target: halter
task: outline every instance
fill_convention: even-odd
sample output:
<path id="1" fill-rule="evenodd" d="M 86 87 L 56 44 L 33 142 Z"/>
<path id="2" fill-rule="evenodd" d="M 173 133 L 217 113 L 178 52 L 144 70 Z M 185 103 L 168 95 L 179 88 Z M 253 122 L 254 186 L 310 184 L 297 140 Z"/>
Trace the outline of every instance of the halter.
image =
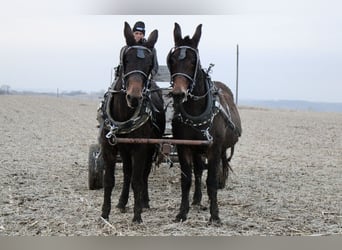
<path id="1" fill-rule="evenodd" d="M 137 58 L 145 58 L 144 50 L 145 51 L 146 51 L 154 56 L 152 51 L 149 49 L 143 46 L 137 45 L 133 46 L 125 47 L 121 50 L 120 57 L 120 64 L 122 67 L 122 71 L 121 75 L 122 81 L 122 90 L 125 90 L 127 85 L 126 83 L 129 76 L 136 73 L 142 74 L 145 80 L 144 83 L 144 90 L 148 87 L 148 83 L 149 77 L 151 74 L 153 63 L 151 68 L 150 68 L 148 73 L 143 72 L 145 71 L 139 70 L 133 70 L 126 73 L 125 72 L 125 66 L 123 62 L 124 55 L 130 50 L 132 49 L 136 49 L 137 51 L 137 55 L 136 53 Z"/>
<path id="2" fill-rule="evenodd" d="M 196 62 L 195 69 L 193 77 L 186 73 L 180 72 L 173 73 L 171 76 L 171 81 L 170 83 L 172 87 L 173 85 L 173 81 L 174 77 L 178 76 L 182 76 L 188 79 L 191 83 L 189 87 L 189 92 L 191 93 L 194 88 L 196 83 L 196 79 L 198 71 L 200 64 L 200 62 L 198 50 L 195 49 L 189 46 L 176 46 L 178 47 L 173 47 L 170 51 L 167 57 L 167 64 L 169 69 L 170 69 L 170 65 L 169 61 L 171 57 L 174 52 L 180 49 L 181 50 L 178 59 L 179 61 L 185 59 L 186 55 L 186 50 L 188 49 L 194 52 L 196 56 Z"/>

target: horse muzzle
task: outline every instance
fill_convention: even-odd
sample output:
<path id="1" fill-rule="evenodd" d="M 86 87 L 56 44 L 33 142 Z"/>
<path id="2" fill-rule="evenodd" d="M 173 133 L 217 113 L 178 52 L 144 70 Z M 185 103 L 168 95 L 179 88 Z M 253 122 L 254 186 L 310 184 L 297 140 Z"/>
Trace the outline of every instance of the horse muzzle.
<path id="1" fill-rule="evenodd" d="M 143 98 L 144 84 L 143 79 L 135 77 L 136 78 L 129 79 L 127 82 L 126 100 L 127 104 L 130 108 L 134 108 L 138 107 L 141 103 Z"/>
<path id="2" fill-rule="evenodd" d="M 136 108 L 140 105 L 142 101 L 142 97 L 141 95 L 137 96 L 132 95 L 128 94 L 126 95 L 126 99 L 128 107 L 132 108 L 132 109 Z"/>
<path id="3" fill-rule="evenodd" d="M 189 84 L 186 78 L 181 76 L 177 76 L 174 81 L 173 84 L 172 90 L 170 94 L 176 102 L 181 103 L 182 103 L 188 100 L 187 99 L 189 92 Z"/>
<path id="4" fill-rule="evenodd" d="M 173 99 L 175 103 L 183 103 L 187 101 L 188 92 L 186 91 L 174 92 L 176 91 L 172 91 L 171 90 L 170 95 Z"/>

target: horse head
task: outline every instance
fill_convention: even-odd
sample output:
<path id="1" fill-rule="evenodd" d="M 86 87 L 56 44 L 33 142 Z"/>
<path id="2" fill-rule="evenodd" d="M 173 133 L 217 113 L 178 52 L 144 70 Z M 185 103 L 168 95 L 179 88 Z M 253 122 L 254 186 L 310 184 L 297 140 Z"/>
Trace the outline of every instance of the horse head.
<path id="1" fill-rule="evenodd" d="M 183 37 L 182 39 L 181 28 L 178 23 L 175 23 L 174 32 L 174 39 L 175 47 L 171 49 L 168 55 L 167 59 L 167 63 L 169 70 L 171 74 L 171 81 L 172 89 L 171 94 L 175 100 L 182 102 L 186 101 L 187 94 L 192 91 L 196 83 L 196 78 L 200 65 L 200 61 L 198 51 L 198 44 L 201 36 L 201 32 L 202 24 L 198 25 L 194 34 L 192 38 L 188 36 Z"/>
<path id="2" fill-rule="evenodd" d="M 129 24 L 125 21 L 124 34 L 126 41 L 126 46 L 121 56 L 121 64 L 123 68 L 122 75 L 122 81 L 123 87 L 126 91 L 126 97 L 127 105 L 132 108 L 138 107 L 142 100 L 144 91 L 149 88 L 149 83 L 150 77 L 152 70 L 154 64 L 155 56 L 153 52 L 154 46 L 158 38 L 158 31 L 154 30 L 149 36 L 147 40 L 141 43 L 135 41 L 132 30 Z"/>

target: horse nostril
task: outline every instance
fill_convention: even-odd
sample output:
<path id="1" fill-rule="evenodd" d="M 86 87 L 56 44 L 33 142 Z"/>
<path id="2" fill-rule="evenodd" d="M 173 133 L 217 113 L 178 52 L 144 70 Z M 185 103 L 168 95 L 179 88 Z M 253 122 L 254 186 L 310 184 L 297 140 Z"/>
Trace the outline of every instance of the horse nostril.
<path id="1" fill-rule="evenodd" d="M 142 96 L 138 96 L 130 95 L 127 94 L 126 97 L 127 103 L 128 101 L 128 106 L 132 108 L 134 108 L 138 107 L 140 103 L 142 100 Z"/>
<path id="2" fill-rule="evenodd" d="M 132 107 L 136 108 L 137 107 L 139 103 L 139 99 L 137 98 L 133 98 L 131 101 L 131 103 Z"/>
<path id="3" fill-rule="evenodd" d="M 182 100 L 186 97 L 186 93 L 182 92 L 179 92 L 175 93 L 171 93 L 171 96 L 177 100 Z"/>

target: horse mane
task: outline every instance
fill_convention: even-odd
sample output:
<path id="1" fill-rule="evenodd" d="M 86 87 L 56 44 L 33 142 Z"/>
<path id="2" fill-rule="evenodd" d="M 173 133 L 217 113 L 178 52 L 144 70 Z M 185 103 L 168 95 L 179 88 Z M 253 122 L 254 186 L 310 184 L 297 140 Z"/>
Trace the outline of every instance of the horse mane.
<path id="1" fill-rule="evenodd" d="M 223 83 L 218 81 L 214 81 L 215 85 L 221 89 L 223 89 L 226 93 L 226 95 L 227 93 L 234 102 L 234 97 L 233 93 L 230 88 Z"/>
<path id="2" fill-rule="evenodd" d="M 188 36 L 190 35 L 188 35 L 184 37 L 183 41 L 187 43 L 190 43 L 191 41 L 190 37 Z"/>
<path id="3" fill-rule="evenodd" d="M 193 47 L 193 43 L 191 37 L 190 39 L 189 35 L 185 36 L 181 41 L 180 40 L 178 46 L 188 46 Z"/>

